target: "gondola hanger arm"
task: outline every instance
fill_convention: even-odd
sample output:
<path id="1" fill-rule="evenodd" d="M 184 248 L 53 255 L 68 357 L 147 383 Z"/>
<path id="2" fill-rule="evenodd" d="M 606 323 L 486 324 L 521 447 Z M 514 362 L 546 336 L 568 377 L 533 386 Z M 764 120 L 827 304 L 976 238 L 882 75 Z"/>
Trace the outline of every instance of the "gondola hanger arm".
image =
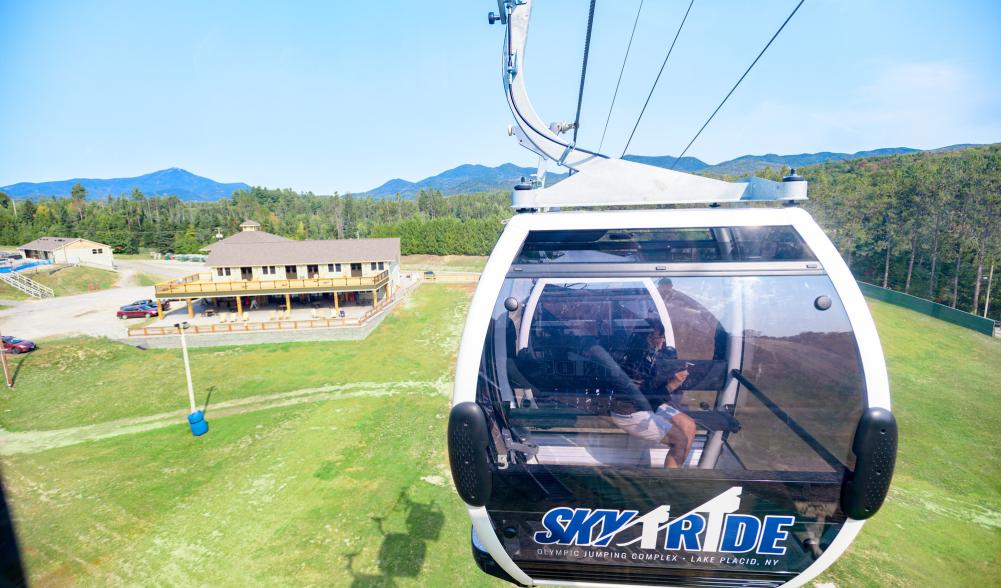
<path id="1" fill-rule="evenodd" d="M 564 127 L 544 123 L 529 100 L 525 83 L 524 57 L 533 0 L 497 0 L 501 15 L 490 13 L 489 21 L 506 24 L 504 48 L 502 52 L 502 76 L 506 95 L 515 123 L 508 131 L 525 147 L 547 160 L 551 160 L 578 173 L 548 188 L 540 189 L 533 185 L 520 186 L 513 192 L 512 207 L 519 210 L 536 210 L 558 207 L 619 206 L 674 204 L 704 204 L 753 201 L 806 201 L 807 185 L 795 172 L 780 182 L 751 177 L 734 183 L 615 158 L 577 147 L 572 140 L 559 136 Z"/>
<path id="2" fill-rule="evenodd" d="M 518 137 L 520 143 L 531 150 L 572 170 L 581 171 L 593 162 L 604 160 L 607 156 L 576 146 L 573 141 L 559 136 L 536 112 L 527 94 L 524 71 L 524 57 L 533 0 L 501 0 L 503 17 L 491 13 L 490 21 L 506 22 L 505 44 L 502 53 L 502 78 L 508 102 L 516 124 L 516 130 L 511 133 Z"/>

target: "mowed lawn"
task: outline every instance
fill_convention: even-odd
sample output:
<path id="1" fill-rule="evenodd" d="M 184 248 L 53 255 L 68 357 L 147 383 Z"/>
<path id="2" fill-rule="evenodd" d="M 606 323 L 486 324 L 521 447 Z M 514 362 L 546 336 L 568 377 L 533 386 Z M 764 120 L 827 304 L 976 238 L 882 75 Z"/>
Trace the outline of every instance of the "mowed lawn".
<path id="1" fill-rule="evenodd" d="M 849 551 L 821 578 L 840 586 L 906 587 L 923 586 L 1001 586 L 1001 382 L 1001 341 L 886 303 L 870 302 L 888 362 L 893 408 L 900 429 L 898 461 L 889 496 L 881 511 L 867 523 Z"/>
<path id="2" fill-rule="evenodd" d="M 487 256 L 473 256 L 451 255 L 447 256 L 425 255 L 404 255 L 401 260 L 401 268 L 412 270 L 455 271 L 482 272 L 487 260 Z"/>
<path id="3" fill-rule="evenodd" d="M 294 343 L 190 349 L 192 377 L 200 403 L 205 399 L 208 387 L 213 385 L 212 402 L 357 382 L 423 382 L 450 378 L 472 285 L 437 286 L 420 289 L 363 341 Z M 183 366 L 179 349 L 140 350 L 107 340 L 83 337 L 41 342 L 38 351 L 10 358 L 17 379 L 15 391 L 0 390 L 0 427 L 10 431 L 57 429 L 183 409 L 187 404 Z"/>
<path id="4" fill-rule="evenodd" d="M 217 387 L 212 401 L 349 382 L 371 382 L 372 396 L 361 392 L 314 403 L 214 418 L 209 407 L 210 434 L 195 440 L 184 425 L 1 459 L 4 477 L 31 580 L 36 585 L 170 585 L 501 586 L 477 570 L 469 555 L 469 521 L 450 484 L 444 445 L 448 408 L 447 386 L 470 291 L 467 286 L 424 285 L 364 342 L 292 344 L 193 351 L 196 384 L 202 391 L 210 382 Z M 886 506 L 863 530 L 850 552 L 819 580 L 840 586 L 955 586 L 991 584 L 1001 573 L 1001 468 L 996 448 L 1001 440 L 997 383 L 1001 378 L 1001 342 L 887 304 L 872 304 L 890 366 L 895 411 L 901 430 L 901 449 L 893 488 Z M 184 408 L 183 378 L 177 352 L 134 350 L 84 339 L 51 343 L 23 360 L 15 394 L 4 393 L 3 428 L 21 430 L 65 427 Z M 412 382 L 407 392 L 377 396 L 380 382 Z"/>

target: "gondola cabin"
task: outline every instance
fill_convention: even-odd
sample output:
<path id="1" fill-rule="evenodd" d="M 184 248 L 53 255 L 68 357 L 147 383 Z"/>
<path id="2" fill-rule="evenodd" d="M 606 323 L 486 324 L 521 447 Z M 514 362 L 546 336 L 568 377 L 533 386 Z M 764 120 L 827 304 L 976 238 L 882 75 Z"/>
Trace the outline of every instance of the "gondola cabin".
<path id="1" fill-rule="evenodd" d="M 836 560 L 882 503 L 888 489 L 896 455 L 896 434 L 883 355 L 871 316 L 855 280 L 837 250 L 807 212 L 790 206 L 807 198 L 807 182 L 793 172 L 779 183 L 757 178 L 728 182 L 612 158 L 580 147 L 558 134 L 576 125 L 544 124 L 526 97 L 524 59 L 532 0 L 500 0 L 489 21 L 505 24 L 501 75 L 519 143 L 540 156 L 539 174 L 515 187 L 511 200 L 515 212 L 491 254 L 471 303 L 460 347 L 448 434 L 452 478 L 472 520 L 472 554 L 483 571 L 520 585 L 758 587 L 803 585 Z M 546 161 L 554 161 L 576 172 L 549 188 L 544 187 Z M 771 202 L 775 207 L 751 207 L 750 202 Z M 569 207 L 598 210 L 554 212 Z"/>
<path id="2" fill-rule="evenodd" d="M 811 578 L 839 555 L 878 506 L 888 484 L 895 441 L 883 355 L 866 304 L 846 265 L 811 217 L 801 209 L 706 209 L 694 210 L 542 213 L 518 214 L 509 223 L 487 265 L 470 309 L 459 357 L 449 438 L 454 480 L 472 516 L 474 553 L 483 570 L 524 585 L 575 582 L 684 586 L 780 586 L 801 575 Z"/>

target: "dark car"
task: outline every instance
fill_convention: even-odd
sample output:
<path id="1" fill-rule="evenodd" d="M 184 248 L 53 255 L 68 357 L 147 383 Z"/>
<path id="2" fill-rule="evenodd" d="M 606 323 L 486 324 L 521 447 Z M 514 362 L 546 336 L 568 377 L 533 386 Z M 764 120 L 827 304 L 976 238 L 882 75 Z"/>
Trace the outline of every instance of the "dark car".
<path id="1" fill-rule="evenodd" d="M 18 354 L 33 351 L 37 346 L 31 341 L 11 336 L 2 336 L 3 351 L 14 354 Z"/>
<path id="2" fill-rule="evenodd" d="M 122 310 L 129 306 L 149 306 L 155 308 L 157 305 L 155 300 L 149 299 L 142 299 L 133 302 L 127 305 L 121 307 Z M 168 310 L 170 306 L 170 302 L 164 299 L 161 303 L 164 310 Z"/>
<path id="3" fill-rule="evenodd" d="M 158 311 L 155 306 L 145 305 L 128 305 L 121 308 L 116 314 L 119 319 L 134 318 L 150 318 L 158 315 Z"/>

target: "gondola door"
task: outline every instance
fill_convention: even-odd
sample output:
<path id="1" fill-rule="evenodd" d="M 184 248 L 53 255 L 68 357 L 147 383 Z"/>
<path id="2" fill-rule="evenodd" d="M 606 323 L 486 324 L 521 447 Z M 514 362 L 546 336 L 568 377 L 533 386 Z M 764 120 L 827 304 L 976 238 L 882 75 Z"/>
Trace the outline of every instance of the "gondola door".
<path id="1" fill-rule="evenodd" d="M 460 354 L 449 440 L 454 479 L 474 521 L 474 553 L 483 570 L 524 585 L 575 582 L 684 586 L 775 586 L 806 581 L 839 556 L 885 493 L 893 463 L 871 458 L 870 445 L 885 454 L 890 446 L 878 437 L 895 438 L 881 353 L 860 293 L 831 245 L 805 212 L 761 211 L 676 211 L 617 215 L 612 229 L 606 214 L 581 213 L 517 216 L 509 225 L 487 267 L 473 303 Z"/>

